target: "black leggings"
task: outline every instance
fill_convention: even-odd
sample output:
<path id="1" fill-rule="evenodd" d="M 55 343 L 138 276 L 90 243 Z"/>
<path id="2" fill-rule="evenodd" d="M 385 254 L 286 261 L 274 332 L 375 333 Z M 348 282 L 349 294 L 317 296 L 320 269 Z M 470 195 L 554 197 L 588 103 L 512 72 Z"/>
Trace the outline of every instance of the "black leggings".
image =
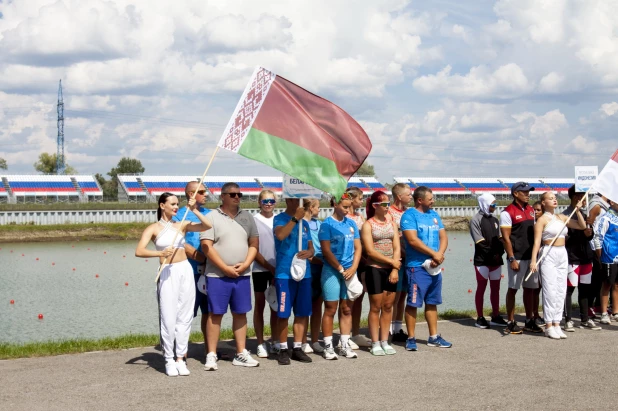
<path id="1" fill-rule="evenodd" d="M 603 280 L 602 280 L 600 263 L 597 259 L 593 259 L 593 265 L 592 278 L 591 284 L 588 288 L 588 307 L 597 307 L 601 306 L 600 298 L 600 294 Z"/>
<path id="2" fill-rule="evenodd" d="M 579 303 L 581 322 L 587 322 L 589 318 L 588 315 L 588 300 L 590 284 L 579 284 L 578 289 L 578 305 Z M 565 302 L 565 312 L 566 322 L 571 321 L 572 307 L 572 295 L 576 287 L 571 286 L 567 286 L 567 290 Z"/>

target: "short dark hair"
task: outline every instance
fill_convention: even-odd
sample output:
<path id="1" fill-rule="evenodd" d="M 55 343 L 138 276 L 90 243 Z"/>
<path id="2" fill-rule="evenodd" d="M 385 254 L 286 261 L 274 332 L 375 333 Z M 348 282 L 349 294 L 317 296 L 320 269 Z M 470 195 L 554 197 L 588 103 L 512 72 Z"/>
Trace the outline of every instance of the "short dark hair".
<path id="1" fill-rule="evenodd" d="M 175 195 L 169 192 L 165 192 L 160 195 L 158 201 L 157 216 L 157 220 L 160 220 L 162 216 L 162 212 L 160 206 L 160 204 L 164 204 L 166 203 L 168 198 L 174 196 L 176 196 Z"/>
<path id="2" fill-rule="evenodd" d="M 228 182 L 224 184 L 221 189 L 221 194 L 222 194 L 226 193 L 228 189 L 233 188 L 240 189 L 240 187 L 237 183 L 233 182 Z"/>
<path id="3" fill-rule="evenodd" d="M 584 192 L 576 192 L 575 189 L 575 185 L 572 185 L 568 190 L 568 195 L 569 199 L 571 199 L 577 194 L 584 194 Z"/>
<path id="4" fill-rule="evenodd" d="M 428 187 L 424 186 L 420 186 L 414 190 L 413 197 L 415 204 L 418 199 L 424 199 L 426 195 L 426 193 L 432 193 L 432 190 Z"/>

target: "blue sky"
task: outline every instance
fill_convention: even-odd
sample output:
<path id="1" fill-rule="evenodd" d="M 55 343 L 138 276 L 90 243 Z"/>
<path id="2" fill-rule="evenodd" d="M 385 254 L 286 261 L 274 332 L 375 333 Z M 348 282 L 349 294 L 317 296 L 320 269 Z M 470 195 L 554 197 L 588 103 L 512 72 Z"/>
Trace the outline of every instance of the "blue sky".
<path id="1" fill-rule="evenodd" d="M 343 107 L 362 124 L 375 145 L 369 159 L 383 182 L 395 176 L 478 177 L 572 177 L 574 165 L 603 165 L 618 146 L 614 131 L 618 123 L 618 3 L 565 0 L 480 0 L 472 2 L 387 0 L 354 2 L 333 0 L 295 1 L 218 1 L 178 0 L 171 10 L 165 1 L 31 0 L 27 2 L 0 2 L 0 155 L 7 160 L 10 173 L 34 173 L 33 164 L 41 152 L 56 152 L 55 102 L 59 78 L 64 81 L 66 161 L 81 173 L 107 173 L 123 155 L 140 159 L 149 174 L 201 174 L 254 67 L 260 64 Z M 210 172 L 214 175 L 278 175 L 276 171 L 229 153 L 219 153 Z"/>

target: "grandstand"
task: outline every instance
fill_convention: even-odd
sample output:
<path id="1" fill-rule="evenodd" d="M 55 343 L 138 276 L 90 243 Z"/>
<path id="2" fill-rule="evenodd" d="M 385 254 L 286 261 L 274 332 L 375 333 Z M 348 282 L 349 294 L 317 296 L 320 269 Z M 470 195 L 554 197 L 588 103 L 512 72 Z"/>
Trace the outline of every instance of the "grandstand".
<path id="1" fill-rule="evenodd" d="M 371 194 L 375 191 L 383 191 L 390 195 L 391 194 L 390 190 L 386 187 L 374 177 L 361 177 L 364 182 L 369 188 Z"/>
<path id="2" fill-rule="evenodd" d="M 468 195 L 470 194 L 468 190 L 460 184 L 453 178 L 420 177 L 410 177 L 409 180 L 416 186 L 425 186 L 431 188 L 432 192 L 437 195 L 457 195 L 455 196 L 464 195 Z"/>
<path id="3" fill-rule="evenodd" d="M 498 179 L 492 178 L 459 178 L 455 180 L 471 193 L 477 195 L 485 193 L 489 193 L 494 195 L 501 194 L 510 194 L 510 190 L 508 186 L 502 183 Z"/>
<path id="4" fill-rule="evenodd" d="M 187 182 L 199 180 L 198 178 L 193 176 L 141 176 L 140 179 L 148 193 L 158 196 L 165 192 L 169 192 L 178 196 L 184 196 L 184 192 Z"/>
<path id="5" fill-rule="evenodd" d="M 574 181 L 573 179 L 555 178 L 545 178 L 541 181 L 553 191 L 559 194 L 563 194 L 568 195 L 568 191 L 569 187 L 573 185 Z"/>
<path id="6" fill-rule="evenodd" d="M 251 196 L 257 196 L 262 189 L 262 186 L 260 185 L 255 177 L 235 176 L 207 176 L 204 181 L 204 183 L 211 193 L 216 196 L 220 195 L 222 186 L 228 182 L 234 182 L 238 184 L 242 193 Z"/>
<path id="7" fill-rule="evenodd" d="M 348 180 L 348 184 L 347 186 L 348 188 L 352 187 L 356 187 L 360 189 L 362 191 L 363 195 L 372 195 L 370 194 L 374 191 L 358 177 L 352 177 Z"/>
<path id="8" fill-rule="evenodd" d="M 551 191 L 551 188 L 543 183 L 539 179 L 529 178 L 500 178 L 499 181 L 506 185 L 509 189 L 508 193 L 510 196 L 510 189 L 515 182 L 521 181 L 526 182 L 531 186 L 535 188 L 535 190 L 531 192 L 531 195 L 539 195 L 546 191 Z M 573 179 L 571 179 L 571 186 L 573 183 Z"/>
<path id="9" fill-rule="evenodd" d="M 262 185 L 264 189 L 268 189 L 272 191 L 277 195 L 282 195 L 282 187 L 283 181 L 282 177 L 258 177 L 257 179 Z"/>
<path id="10" fill-rule="evenodd" d="M 0 189 L 1 202 L 35 202 L 56 201 L 60 202 L 67 201 L 98 201 L 102 200 L 102 191 L 98 184 L 92 175 L 1 175 L 2 185 Z"/>

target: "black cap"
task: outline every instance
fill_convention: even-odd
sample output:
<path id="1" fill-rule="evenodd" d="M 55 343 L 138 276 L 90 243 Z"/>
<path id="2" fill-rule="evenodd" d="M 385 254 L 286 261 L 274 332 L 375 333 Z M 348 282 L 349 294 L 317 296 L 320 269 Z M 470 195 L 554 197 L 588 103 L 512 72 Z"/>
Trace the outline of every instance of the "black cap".
<path id="1" fill-rule="evenodd" d="M 533 191 L 536 189 L 532 186 L 531 186 L 526 182 L 521 182 L 521 181 L 513 184 L 511 188 L 511 194 L 513 194 L 518 191 Z"/>

